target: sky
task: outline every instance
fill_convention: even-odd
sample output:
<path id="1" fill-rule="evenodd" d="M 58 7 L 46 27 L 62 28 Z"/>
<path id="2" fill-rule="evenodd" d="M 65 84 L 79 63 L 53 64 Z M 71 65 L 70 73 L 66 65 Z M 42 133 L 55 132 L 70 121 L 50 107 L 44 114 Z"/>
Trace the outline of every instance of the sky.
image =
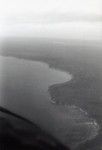
<path id="1" fill-rule="evenodd" d="M 101 40 L 102 36 L 102 23 L 101 25 L 102 17 L 102 4 L 101 0 L 0 0 L 0 36 L 29 36 L 42 37 L 63 38 L 74 39 L 72 38 L 83 39 L 92 39 Z"/>

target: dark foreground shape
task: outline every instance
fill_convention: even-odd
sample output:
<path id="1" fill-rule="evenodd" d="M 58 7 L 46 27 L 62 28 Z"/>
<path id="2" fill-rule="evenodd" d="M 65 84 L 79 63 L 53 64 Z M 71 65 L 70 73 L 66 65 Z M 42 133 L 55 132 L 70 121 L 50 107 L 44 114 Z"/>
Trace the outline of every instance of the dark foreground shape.
<path id="1" fill-rule="evenodd" d="M 0 150 L 69 150 L 69 148 L 68 148 L 62 144 L 57 140 L 51 136 L 46 133 L 37 126 L 31 122 L 30 124 L 29 120 L 25 119 L 22 117 L 11 112 L 4 108 L 0 107 L 0 142 Z"/>

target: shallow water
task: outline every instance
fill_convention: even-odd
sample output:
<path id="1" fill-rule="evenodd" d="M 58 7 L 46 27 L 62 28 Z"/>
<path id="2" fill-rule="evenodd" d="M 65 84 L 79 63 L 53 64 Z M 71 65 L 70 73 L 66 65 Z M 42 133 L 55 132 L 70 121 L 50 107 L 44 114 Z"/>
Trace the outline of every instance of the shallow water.
<path id="1" fill-rule="evenodd" d="M 19 59 L 11 57 L 6 57 L 0 56 L 0 62 L 2 62 L 2 64 L 0 68 L 0 105 L 1 105 L 14 112 L 21 115 L 38 124 L 45 129 L 50 132 L 56 137 L 66 144 L 71 145 L 80 143 L 93 138 L 97 135 L 99 128 L 97 122 L 88 116 L 87 112 L 83 111 L 82 109 L 75 106 L 70 106 L 52 104 L 50 94 L 48 90 L 51 85 L 66 82 L 71 80 L 72 79 L 72 75 L 68 73 L 64 72 L 60 70 L 56 70 L 53 68 L 49 68 L 48 64 L 36 61 L 30 61 L 22 59 Z"/>

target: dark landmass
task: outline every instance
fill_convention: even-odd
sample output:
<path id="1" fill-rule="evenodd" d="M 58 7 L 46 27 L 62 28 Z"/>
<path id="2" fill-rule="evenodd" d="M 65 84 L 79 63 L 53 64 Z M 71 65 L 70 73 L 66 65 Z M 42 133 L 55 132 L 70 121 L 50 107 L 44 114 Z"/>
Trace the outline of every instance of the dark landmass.
<path id="1" fill-rule="evenodd" d="M 36 60 L 45 62 L 49 64 L 49 67 L 53 67 L 54 68 L 59 69 L 70 72 L 73 75 L 73 79 L 69 82 L 67 82 L 63 84 L 59 84 L 53 85 L 49 87 L 49 91 L 51 96 L 55 101 L 57 105 L 60 104 L 76 105 L 77 106 L 88 112 L 89 116 L 94 119 L 96 120 L 100 127 L 100 132 L 98 136 L 94 139 L 92 141 L 88 141 L 85 143 L 79 146 L 78 149 L 83 150 L 91 149 L 95 150 L 99 149 L 100 150 L 100 147 L 102 147 L 101 140 L 102 142 L 102 52 L 102 48 L 101 44 L 93 43 L 85 43 L 81 41 L 74 43 L 76 42 L 68 42 L 67 40 L 65 44 L 59 42 L 59 43 L 54 42 L 49 40 L 40 40 L 26 39 L 20 40 L 14 39 L 13 42 L 9 40 L 5 40 L 2 46 L 2 48 L 1 55 L 20 58 L 21 59 Z M 5 65 L 4 68 L 6 67 Z"/>
<path id="2" fill-rule="evenodd" d="M 50 135 L 48 134 L 39 127 L 33 123 L 26 119 L 18 115 L 13 113 L 6 109 L 2 107 L 0 107 L 0 150 L 67 150 L 70 148 L 66 147 L 57 140 Z"/>
<path id="3" fill-rule="evenodd" d="M 15 117 L 19 119 L 23 120 L 31 124 L 34 124 L 32 122 L 25 118 L 21 116 L 10 111 L 0 106 L 0 112 L 2 112 Z"/>

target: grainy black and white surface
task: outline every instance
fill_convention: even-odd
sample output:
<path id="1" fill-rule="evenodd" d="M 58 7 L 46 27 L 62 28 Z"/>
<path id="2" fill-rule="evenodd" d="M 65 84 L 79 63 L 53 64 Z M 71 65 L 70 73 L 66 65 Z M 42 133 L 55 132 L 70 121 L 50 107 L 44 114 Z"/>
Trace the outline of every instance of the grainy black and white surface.
<path id="1" fill-rule="evenodd" d="M 2 150 L 11 149 L 55 149 L 65 149 L 69 148 L 72 150 L 102 150 L 102 13 L 101 8 L 102 4 L 101 0 L 8 0 L 0 0 L 0 145 Z"/>

